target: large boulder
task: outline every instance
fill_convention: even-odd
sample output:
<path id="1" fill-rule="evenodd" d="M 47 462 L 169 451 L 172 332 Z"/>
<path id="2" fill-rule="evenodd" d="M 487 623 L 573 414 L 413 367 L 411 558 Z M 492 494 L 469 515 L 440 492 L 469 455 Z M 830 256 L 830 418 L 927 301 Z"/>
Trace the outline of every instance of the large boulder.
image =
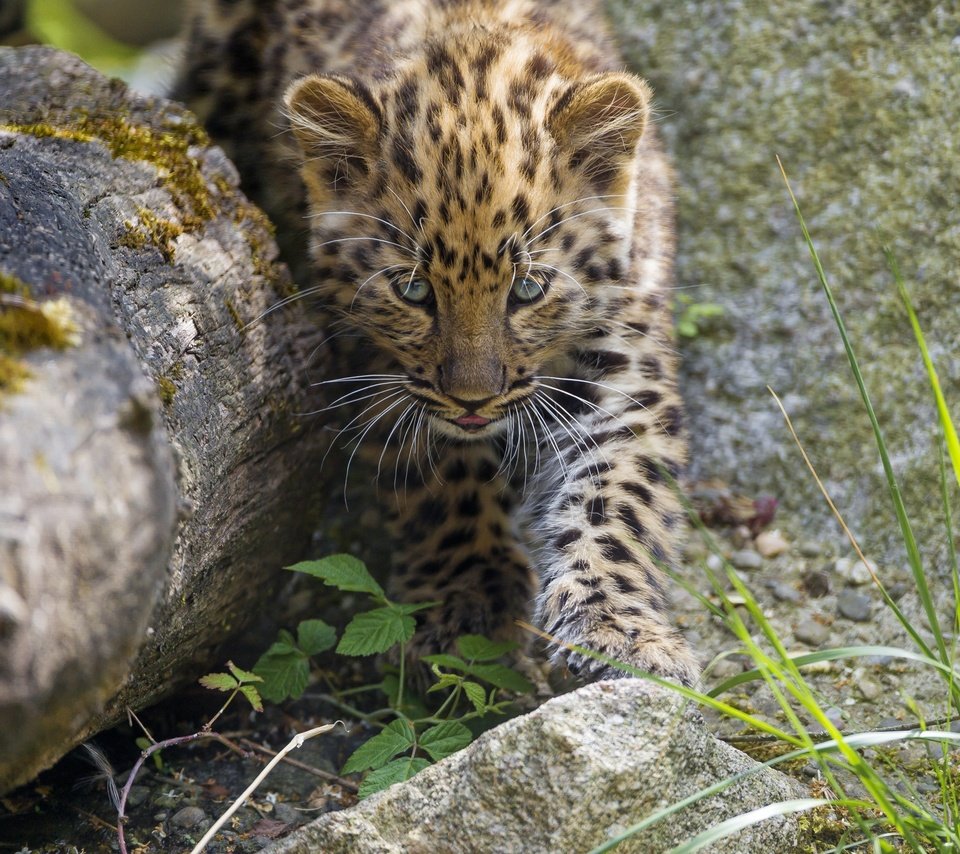
<path id="1" fill-rule="evenodd" d="M 612 839 L 651 814 L 739 773 L 747 775 L 718 795 L 705 798 L 622 842 L 617 852 L 662 852 L 729 818 L 772 803 L 805 796 L 803 786 L 774 770 L 762 767 L 742 753 L 717 740 L 704 729 L 698 713 L 673 694 L 637 679 L 597 683 L 549 701 L 535 711 L 485 733 L 470 747 L 347 810 L 328 814 L 267 849 L 270 854 L 417 854 L 443 850 L 446 854 L 473 854 L 586 852 Z M 796 817 L 779 817 L 760 823 L 712 846 L 712 852 L 782 852 L 796 850 L 799 834 Z"/>
<path id="2" fill-rule="evenodd" d="M 168 102 L 137 97 L 71 56 L 43 48 L 0 49 L 0 688 L 0 792 L 25 781 L 84 739 L 157 699 L 210 663 L 217 645 L 258 611 L 280 566 L 297 558 L 310 540 L 323 439 L 299 413 L 310 410 L 308 366 L 320 332 L 290 310 L 255 320 L 293 291 L 264 217 L 239 193 L 237 172 L 184 109 Z"/>
<path id="3" fill-rule="evenodd" d="M 689 413 L 694 475 L 727 479 L 751 494 L 769 491 L 796 515 L 810 536 L 837 531 L 766 387 L 781 395 L 813 460 L 850 524 L 881 559 L 903 561 L 903 552 L 871 433 L 777 165 L 778 154 L 789 173 L 856 347 L 921 542 L 934 557 L 945 554 L 945 537 L 937 500 L 936 423 L 923 368 L 880 245 L 889 243 L 903 271 L 954 413 L 960 413 L 960 281 L 960 226 L 955 213 L 960 190 L 960 149 L 956 144 L 960 11 L 956 3 L 786 0 L 759 3 L 742 0 L 655 0 L 645 4 L 610 0 L 629 62 L 655 87 L 661 128 L 674 158 L 679 184 L 679 293 L 699 302 L 721 303 L 726 314 L 684 347 L 684 389 Z"/>

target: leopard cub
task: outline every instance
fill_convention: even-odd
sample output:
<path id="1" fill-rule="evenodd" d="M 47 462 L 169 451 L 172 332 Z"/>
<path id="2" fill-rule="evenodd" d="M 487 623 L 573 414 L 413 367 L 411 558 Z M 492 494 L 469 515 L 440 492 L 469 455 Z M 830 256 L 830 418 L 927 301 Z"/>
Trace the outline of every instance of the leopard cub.
<path id="1" fill-rule="evenodd" d="M 293 240 L 308 215 L 313 285 L 336 329 L 330 381 L 350 380 L 332 405 L 355 406 L 345 426 L 373 445 L 397 499 L 395 592 L 410 601 L 439 600 L 443 603 L 424 615 L 414 642 L 419 651 L 445 649 L 464 632 L 514 638 L 531 605 L 538 624 L 554 639 L 553 658 L 589 680 L 622 675 L 615 667 L 569 649 L 574 644 L 689 685 L 697 679 L 697 661 L 667 615 L 668 584 L 660 566 L 671 562 L 680 507 L 668 482 L 683 464 L 682 409 L 677 392 L 668 294 L 674 248 L 670 172 L 649 120 L 651 92 L 642 80 L 617 70 L 598 2 L 541 0 L 369 0 L 223 0 L 198 4 L 190 19 L 190 47 L 179 90 L 234 156 L 251 190 Z M 291 140 L 295 141 L 303 185 L 291 177 Z"/>

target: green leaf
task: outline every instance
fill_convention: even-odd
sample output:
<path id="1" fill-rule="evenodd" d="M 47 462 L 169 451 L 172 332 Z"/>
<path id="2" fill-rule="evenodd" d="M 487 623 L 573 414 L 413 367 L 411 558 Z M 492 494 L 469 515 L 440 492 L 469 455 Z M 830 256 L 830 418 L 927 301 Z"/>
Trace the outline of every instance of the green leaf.
<path id="1" fill-rule="evenodd" d="M 258 682 L 262 681 L 261 677 L 252 672 L 244 670 L 237 666 L 232 661 L 228 661 L 227 666 L 233 676 L 241 683 Z"/>
<path id="2" fill-rule="evenodd" d="M 449 654 L 441 653 L 422 656 L 420 660 L 427 663 L 462 671 L 466 671 L 468 667 L 467 663 L 458 657 Z"/>
<path id="3" fill-rule="evenodd" d="M 371 738 L 354 751 L 344 765 L 341 773 L 347 774 L 372 768 L 382 768 L 394 755 L 413 747 L 416 738 L 411 724 L 401 718 L 390 723 L 379 733 Z"/>
<path id="4" fill-rule="evenodd" d="M 299 624 L 297 634 L 297 645 L 308 657 L 332 648 L 336 641 L 336 630 L 323 621 L 318 619 L 304 620 Z"/>
<path id="5" fill-rule="evenodd" d="M 473 675 L 488 682 L 497 687 L 517 693 L 532 693 L 535 687 L 522 675 L 508 667 L 496 664 L 477 664 L 469 667 L 468 672 Z"/>
<path id="6" fill-rule="evenodd" d="M 427 729 L 419 738 L 419 745 L 436 761 L 446 757 L 467 746 L 473 739 L 472 733 L 464 725 L 457 721 L 447 721 Z"/>
<path id="7" fill-rule="evenodd" d="M 391 603 L 390 607 L 402 614 L 408 615 L 437 606 L 443 603 L 436 601 L 430 601 L 428 602 L 409 604 Z"/>
<path id="8" fill-rule="evenodd" d="M 456 674 L 444 673 L 440 673 L 438 669 L 433 670 L 439 681 L 431 686 L 426 693 L 449 689 L 459 684 L 463 681 L 463 677 Z"/>
<path id="9" fill-rule="evenodd" d="M 280 702 L 288 697 L 298 698 L 307 687 L 309 676 L 309 664 L 303 654 L 297 649 L 281 642 L 276 642 L 261 657 L 254 666 L 254 672 L 264 680 L 259 692 L 262 697 L 272 702 Z"/>
<path id="10" fill-rule="evenodd" d="M 480 635 L 465 635 L 457 639 L 458 650 L 465 659 L 476 661 L 485 661 L 497 659 L 519 647 L 518 643 L 510 641 L 494 642 Z"/>
<path id="11" fill-rule="evenodd" d="M 487 707 L 485 692 L 482 686 L 474 682 L 464 680 L 462 684 L 462 687 L 467 697 L 479 714 L 483 713 Z"/>
<path id="12" fill-rule="evenodd" d="M 347 626 L 337 647 L 337 652 L 347 655 L 362 656 L 383 652 L 398 643 L 408 641 L 415 631 L 415 622 L 412 617 L 401 614 L 388 606 L 355 615 Z"/>
<path id="13" fill-rule="evenodd" d="M 263 704 L 259 693 L 256 687 L 250 684 L 246 684 L 239 687 L 239 691 L 248 701 L 256 712 L 263 712 Z"/>
<path id="14" fill-rule="evenodd" d="M 210 673 L 200 677 L 199 682 L 203 687 L 214 690 L 218 690 L 226 692 L 231 691 L 237 688 L 239 684 L 238 680 L 228 673 L 219 672 L 221 673 Z"/>
<path id="15" fill-rule="evenodd" d="M 385 601 L 385 594 L 382 588 L 370 574 L 361 560 L 347 554 L 336 554 L 314 561 L 301 562 L 287 568 L 291 570 L 308 574 L 323 580 L 329 586 L 336 587 L 342 591 L 367 593 L 381 601 Z"/>
<path id="16" fill-rule="evenodd" d="M 363 799 L 396 783 L 406 781 L 431 764 L 427 759 L 406 757 L 394 760 L 382 768 L 372 772 L 364 779 L 359 788 L 359 797 Z"/>

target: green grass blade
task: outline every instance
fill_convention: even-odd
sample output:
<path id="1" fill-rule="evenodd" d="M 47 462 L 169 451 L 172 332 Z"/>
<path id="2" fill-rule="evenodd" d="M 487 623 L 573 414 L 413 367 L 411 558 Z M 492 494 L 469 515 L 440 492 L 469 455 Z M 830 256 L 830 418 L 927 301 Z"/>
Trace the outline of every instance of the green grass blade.
<path id="1" fill-rule="evenodd" d="M 711 844 L 770 818 L 806 811 L 822 806 L 835 805 L 846 805 L 844 801 L 809 798 L 790 800 L 761 807 L 722 822 L 706 830 L 684 843 L 671 849 L 667 854 L 691 854 Z"/>
<path id="2" fill-rule="evenodd" d="M 832 660 L 870 656 L 886 656 L 915 661 L 934 667 L 949 676 L 955 673 L 953 669 L 934 658 L 915 652 L 894 647 L 865 645 L 829 649 L 808 653 L 789 655 L 790 659 L 796 667 Z M 708 696 L 716 697 L 743 683 L 754 681 L 762 677 L 760 671 L 755 668 L 730 677 L 706 692 Z"/>
<path id="3" fill-rule="evenodd" d="M 943 634 L 927 583 L 917 542 L 907 515 L 900 488 L 892 467 L 884 438 L 845 325 L 798 203 L 782 165 L 778 159 L 785 183 L 796 213 L 804 239 L 813 260 L 817 275 L 840 335 L 849 364 L 872 427 L 898 523 L 903 537 L 908 559 L 920 599 L 942 660 L 946 664 L 949 658 Z"/>
<path id="4" fill-rule="evenodd" d="M 942 392 L 937 373 L 929 353 L 924 336 L 896 260 L 889 247 L 885 245 L 883 250 L 907 312 L 928 376 L 929 381 L 934 397 L 947 448 L 958 485 L 960 485 L 960 443 Z"/>

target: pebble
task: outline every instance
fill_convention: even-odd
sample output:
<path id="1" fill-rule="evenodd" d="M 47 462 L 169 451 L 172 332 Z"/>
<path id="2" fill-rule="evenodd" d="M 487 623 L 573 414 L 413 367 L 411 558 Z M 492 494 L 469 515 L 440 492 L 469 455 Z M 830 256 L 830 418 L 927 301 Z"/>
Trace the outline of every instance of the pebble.
<path id="1" fill-rule="evenodd" d="M 829 576 L 824 572 L 815 570 L 811 570 L 804 573 L 801 579 L 801 582 L 804 589 L 812 598 L 820 598 L 826 595 L 830 592 L 830 583 Z"/>
<path id="2" fill-rule="evenodd" d="M 871 619 L 872 602 L 868 596 L 846 588 L 837 595 L 837 607 L 840 614 L 850 620 L 858 622 L 865 622 Z"/>
<path id="3" fill-rule="evenodd" d="M 763 560 L 761 556 L 757 551 L 750 549 L 743 549 L 733 552 L 730 558 L 731 563 L 738 569 L 753 571 L 762 568 Z"/>
<path id="4" fill-rule="evenodd" d="M 768 586 L 774 598 L 779 601 L 797 604 L 803 601 L 803 595 L 793 586 L 785 582 L 777 580 L 770 581 Z"/>
<path id="5" fill-rule="evenodd" d="M 712 675 L 719 679 L 725 679 L 739 674 L 743 672 L 743 668 L 740 662 L 727 658 L 716 662 L 711 670 Z"/>
<path id="6" fill-rule="evenodd" d="M 797 547 L 801 556 L 809 558 L 821 556 L 823 550 L 822 545 L 815 541 L 804 541 Z"/>
<path id="7" fill-rule="evenodd" d="M 789 547 L 789 543 L 779 530 L 776 529 L 762 532 L 755 538 L 754 545 L 757 551 L 763 558 L 770 559 L 778 556 L 786 552 Z"/>
<path id="8" fill-rule="evenodd" d="M 844 718 L 842 710 L 836 706 L 829 706 L 824 712 L 827 719 L 836 727 L 842 729 L 844 725 Z"/>
<path id="9" fill-rule="evenodd" d="M 708 569 L 713 572 L 716 573 L 723 569 L 724 563 L 723 559 L 719 554 L 711 553 L 706 559 L 705 564 Z"/>
<path id="10" fill-rule="evenodd" d="M 201 808 L 194 806 L 187 806 L 176 812 L 170 819 L 172 825 L 182 829 L 191 829 L 196 827 L 206 821 L 207 817 L 205 812 Z"/>
<path id="11" fill-rule="evenodd" d="M 857 684 L 857 688 L 864 699 L 870 702 L 877 700 L 883 692 L 883 687 L 875 680 L 868 678 L 863 678 Z"/>
<path id="12" fill-rule="evenodd" d="M 303 814 L 288 804 L 283 802 L 279 802 L 274 805 L 274 815 L 276 819 L 290 825 L 296 825 L 302 823 L 303 819 Z"/>
<path id="13" fill-rule="evenodd" d="M 794 635 L 797 640 L 810 646 L 817 647 L 826 642 L 829 636 L 829 628 L 808 615 L 799 621 L 794 630 Z"/>
<path id="14" fill-rule="evenodd" d="M 845 557 L 837 560 L 834 565 L 835 572 L 839 575 L 851 586 L 862 586 L 871 582 L 872 578 L 871 570 L 876 574 L 877 566 L 872 562 L 866 562 Z"/>

